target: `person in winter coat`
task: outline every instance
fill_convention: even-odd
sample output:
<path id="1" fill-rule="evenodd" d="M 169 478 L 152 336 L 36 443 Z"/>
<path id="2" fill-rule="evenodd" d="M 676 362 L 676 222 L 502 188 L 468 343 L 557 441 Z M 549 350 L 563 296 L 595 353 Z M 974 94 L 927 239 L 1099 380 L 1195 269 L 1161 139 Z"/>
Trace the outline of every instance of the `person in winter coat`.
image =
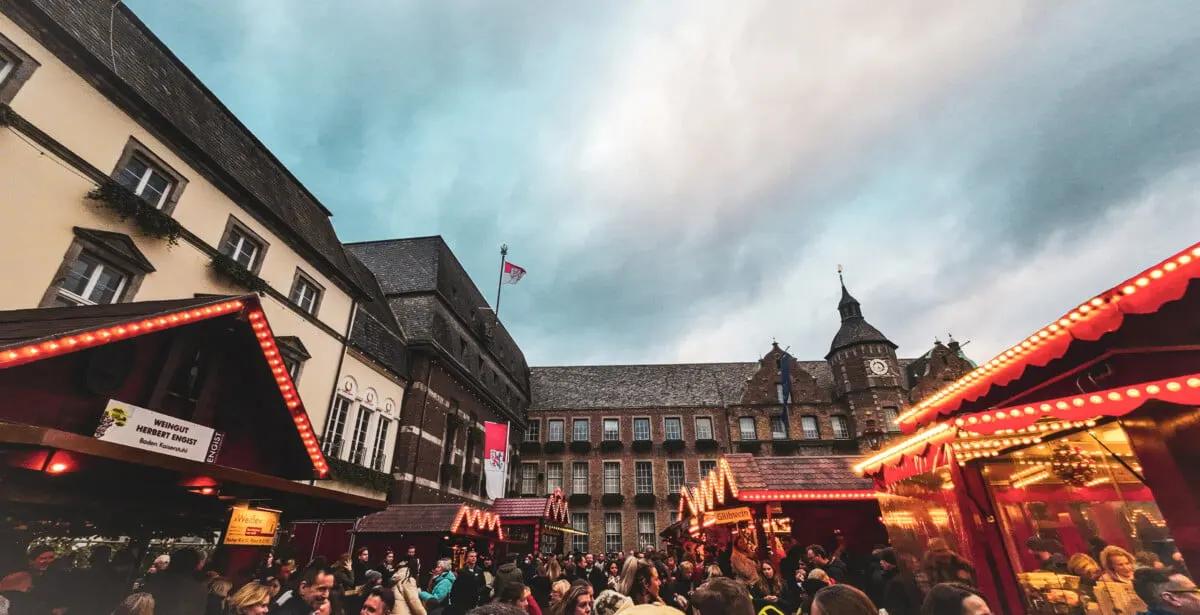
<path id="1" fill-rule="evenodd" d="M 409 568 L 407 561 L 401 560 L 391 580 L 394 597 L 394 604 L 391 615 L 427 615 L 427 611 L 421 601 L 420 594 L 415 577 Z"/>
<path id="2" fill-rule="evenodd" d="M 511 582 L 517 582 L 524 585 L 524 574 L 515 560 L 501 564 L 497 571 L 494 586 L 497 592 Z"/>
<path id="3" fill-rule="evenodd" d="M 446 606 L 451 590 L 456 579 L 455 573 L 451 571 L 452 563 L 449 558 L 443 558 L 438 561 L 433 571 L 429 591 L 419 591 L 419 599 L 426 604 L 427 608 L 432 609 L 436 608 L 439 612 Z"/>
<path id="4" fill-rule="evenodd" d="M 464 563 L 457 573 L 451 588 L 448 605 L 445 611 L 445 615 L 463 615 L 468 611 L 474 608 L 479 604 L 483 579 L 482 574 L 477 566 L 478 562 L 477 553 L 472 550 L 467 553 Z"/>

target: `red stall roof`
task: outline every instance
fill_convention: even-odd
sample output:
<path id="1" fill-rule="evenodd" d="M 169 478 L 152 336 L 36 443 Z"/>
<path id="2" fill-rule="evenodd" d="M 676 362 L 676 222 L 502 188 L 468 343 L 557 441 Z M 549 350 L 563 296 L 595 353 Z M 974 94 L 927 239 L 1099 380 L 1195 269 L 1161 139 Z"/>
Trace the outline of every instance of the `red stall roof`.
<path id="1" fill-rule="evenodd" d="M 505 519 L 526 518 L 537 518 L 561 524 L 569 523 L 569 512 L 567 502 L 560 489 L 556 488 L 553 493 L 544 498 L 504 498 L 496 499 L 493 503 L 492 508 L 495 513 Z"/>
<path id="2" fill-rule="evenodd" d="M 186 325 L 223 316 L 244 318 L 254 332 L 266 361 L 310 459 L 315 477 L 325 477 L 330 469 L 319 447 L 306 411 L 282 360 L 273 335 L 256 294 L 237 297 L 222 296 L 103 305 L 31 309 L 0 312 L 0 369 L 5 369 Z"/>
<path id="3" fill-rule="evenodd" d="M 494 532 L 499 539 L 503 539 L 500 514 L 476 508 L 466 504 L 447 503 L 445 504 L 423 504 L 393 505 L 382 511 L 362 517 L 356 522 L 354 532 L 359 533 L 417 533 L 424 532 L 469 534 Z"/>
<path id="4" fill-rule="evenodd" d="M 750 454 L 727 454 L 719 459 L 716 467 L 693 488 L 685 486 L 682 490 L 679 506 L 679 518 L 683 519 L 689 513 L 693 516 L 715 509 L 730 499 L 746 502 L 756 501 L 813 500 L 836 501 L 841 500 L 872 499 L 876 497 L 872 481 L 855 475 L 852 469 L 853 456 L 816 457 L 812 456 L 778 457 L 756 457 Z"/>
<path id="5" fill-rule="evenodd" d="M 1084 301 L 1055 321 L 1036 331 L 1016 344 L 962 377 L 926 398 L 897 418 L 904 432 L 910 433 L 937 420 L 939 416 L 951 415 L 962 409 L 977 410 L 987 406 L 989 393 L 1017 379 L 1030 367 L 1040 367 L 1064 355 L 1077 343 L 1094 341 L 1121 327 L 1127 315 L 1155 313 L 1167 303 L 1183 297 L 1192 279 L 1200 279 L 1200 243 L 1196 243 L 1112 287 Z"/>

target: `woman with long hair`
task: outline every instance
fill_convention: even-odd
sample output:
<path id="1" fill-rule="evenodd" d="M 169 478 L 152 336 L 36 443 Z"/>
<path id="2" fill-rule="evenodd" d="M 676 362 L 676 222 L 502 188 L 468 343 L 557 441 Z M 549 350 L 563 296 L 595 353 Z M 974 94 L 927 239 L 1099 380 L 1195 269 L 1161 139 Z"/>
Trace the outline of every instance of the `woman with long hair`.
<path id="1" fill-rule="evenodd" d="M 232 615 L 265 615 L 269 609 L 271 597 L 271 589 L 266 585 L 255 582 L 250 582 L 240 588 L 227 598 L 226 604 L 227 614 Z"/>
<path id="2" fill-rule="evenodd" d="M 749 588 L 752 596 L 759 607 L 769 604 L 779 606 L 783 592 L 783 585 L 775 568 L 770 561 L 764 560 L 759 563 L 758 570 L 758 582 Z M 789 613 L 790 609 L 780 609 Z"/>
<path id="3" fill-rule="evenodd" d="M 392 615 L 426 615 L 426 609 L 420 600 L 417 582 L 410 569 L 408 560 L 400 560 L 393 575 L 390 579 L 394 600 Z"/>
<path id="4" fill-rule="evenodd" d="M 633 573 L 628 595 L 633 601 L 635 605 L 650 604 L 662 605 L 663 603 L 659 595 L 661 587 L 661 580 L 658 573 L 657 567 L 647 560 L 635 560 L 636 564 Z"/>
<path id="5" fill-rule="evenodd" d="M 548 615 L 591 615 L 592 607 L 592 599 L 591 588 L 586 584 L 573 584 L 569 589 L 565 596 L 548 611 Z"/>

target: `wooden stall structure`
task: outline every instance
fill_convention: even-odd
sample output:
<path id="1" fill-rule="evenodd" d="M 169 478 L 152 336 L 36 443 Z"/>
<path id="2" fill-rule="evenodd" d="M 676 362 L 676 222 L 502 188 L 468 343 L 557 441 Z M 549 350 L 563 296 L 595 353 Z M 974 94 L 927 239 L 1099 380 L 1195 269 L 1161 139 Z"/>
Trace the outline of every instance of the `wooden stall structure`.
<path id="1" fill-rule="evenodd" d="M 422 562 L 422 574 L 427 573 L 439 557 L 450 557 L 458 567 L 469 548 L 481 555 L 495 552 L 496 546 L 505 539 L 501 516 L 492 511 L 481 509 L 464 503 L 392 505 L 383 510 L 358 519 L 353 528 L 354 547 L 368 547 L 372 552 L 381 553 L 389 550 L 404 554 L 409 547 L 415 547 Z"/>
<path id="2" fill-rule="evenodd" d="M 926 557 L 930 547 L 957 552 L 974 565 L 974 580 L 990 599 L 993 609 L 1005 613 L 1095 613 L 1110 615 L 1144 610 L 1127 582 L 1098 579 L 1082 565 L 1065 569 L 1063 561 L 1084 562 L 1084 556 L 1119 567 L 1122 559 L 1157 560 L 1182 568 L 1200 565 L 1200 405 L 1200 246 L 1196 244 L 1087 299 L 971 372 L 928 397 L 898 418 L 907 437 L 855 466 L 889 494 L 879 500 L 893 544 L 914 561 Z"/>
<path id="3" fill-rule="evenodd" d="M 493 502 L 493 511 L 502 517 L 506 538 L 497 555 L 501 560 L 517 554 L 524 555 L 532 553 L 562 554 L 566 551 L 567 536 L 581 532 L 570 527 L 569 506 L 561 490 L 557 488 L 546 498 L 500 498 Z"/>
<path id="4" fill-rule="evenodd" d="M 872 547 L 886 540 L 886 533 L 879 521 L 880 512 L 873 483 L 851 472 L 853 458 L 846 456 L 818 457 L 755 457 L 749 454 L 727 454 L 718 459 L 716 467 L 695 486 L 685 486 L 682 491 L 678 511 L 680 530 L 672 534 L 687 537 L 682 546 L 689 549 L 702 548 L 707 556 L 724 550 L 731 542 L 749 557 L 761 557 L 778 550 L 784 536 L 789 535 L 801 544 L 821 544 L 833 551 L 841 545 L 850 556 L 868 554 Z"/>
<path id="5" fill-rule="evenodd" d="M 0 312 L 0 439 L 0 509 L 4 510 L 0 539 L 5 551 L 20 553 L 32 539 L 106 536 L 144 554 L 149 540 L 184 536 L 199 537 L 215 548 L 216 563 L 228 576 L 241 579 L 272 546 L 280 520 L 313 516 L 357 516 L 383 506 L 375 501 L 298 481 L 327 478 L 329 472 L 305 410 L 282 363 L 271 329 L 255 295 Z"/>

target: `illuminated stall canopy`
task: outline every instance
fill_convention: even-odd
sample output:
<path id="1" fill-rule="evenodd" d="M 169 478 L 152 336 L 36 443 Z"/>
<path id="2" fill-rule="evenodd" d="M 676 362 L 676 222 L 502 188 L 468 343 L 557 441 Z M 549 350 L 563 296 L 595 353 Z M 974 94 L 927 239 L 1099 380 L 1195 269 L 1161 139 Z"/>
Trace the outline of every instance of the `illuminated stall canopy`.
<path id="1" fill-rule="evenodd" d="M 854 469 L 888 494 L 879 500 L 890 537 L 898 551 L 919 558 L 947 546 L 971 560 L 977 570 L 1009 569 L 1013 575 L 985 575 L 974 579 L 1004 612 L 1048 613 L 1093 601 L 1102 615 L 1144 610 L 1126 584 L 1101 582 L 1080 586 L 1080 577 L 1046 569 L 1036 552 L 1059 552 L 1064 556 L 1088 555 L 1094 544 L 1106 544 L 1177 565 L 1200 559 L 1200 480 L 1194 443 L 1200 438 L 1200 345 L 1200 244 L 1194 244 L 1087 300 L 971 372 L 916 404 L 898 418 L 907 436 L 855 464 Z"/>
<path id="2" fill-rule="evenodd" d="M 1055 321 L 1036 331 L 959 379 L 929 396 L 898 417 L 898 421 L 904 431 L 911 433 L 943 416 L 952 414 L 969 405 L 996 397 L 996 389 L 1013 384 L 1024 376 L 1030 369 L 1042 367 L 1073 352 L 1080 343 L 1093 342 L 1123 327 L 1129 316 L 1153 314 L 1170 302 L 1180 299 L 1186 292 L 1191 281 L 1200 277 L 1200 242 L 1184 249 L 1107 290 L 1087 299 Z"/>

